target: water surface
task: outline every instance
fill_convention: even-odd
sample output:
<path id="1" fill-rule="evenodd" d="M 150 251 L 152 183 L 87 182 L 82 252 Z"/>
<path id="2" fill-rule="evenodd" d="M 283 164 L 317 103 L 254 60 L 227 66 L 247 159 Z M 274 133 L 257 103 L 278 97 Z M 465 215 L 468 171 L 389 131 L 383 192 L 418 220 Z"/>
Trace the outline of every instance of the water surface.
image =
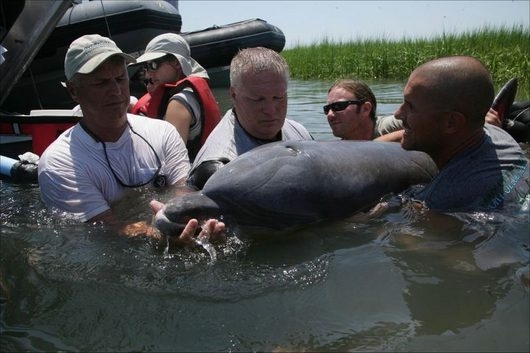
<path id="1" fill-rule="evenodd" d="M 42 206 L 37 185 L 18 185 L 3 181 L 0 185 L 0 252 L 0 351 L 324 351 L 529 351 L 529 285 L 527 280 L 530 254 L 528 209 L 489 213 L 438 215 L 423 213 L 392 203 L 390 209 L 380 217 L 365 221 L 354 218 L 310 228 L 279 238 L 231 241 L 216 248 L 217 260 L 213 261 L 205 250 L 165 252 L 163 248 L 146 239 L 121 239 L 103 225 L 87 225 L 56 217 Z M 330 83 L 321 81 L 293 81 L 290 87 L 288 116 L 305 124 L 316 139 L 333 139 L 321 110 Z M 402 84 L 373 84 L 381 115 L 391 113 L 400 102 Z M 137 194 L 126 213 L 150 219 L 147 203 L 155 196 L 150 190 Z M 215 90 L 225 110 L 229 104 L 227 90 Z"/>

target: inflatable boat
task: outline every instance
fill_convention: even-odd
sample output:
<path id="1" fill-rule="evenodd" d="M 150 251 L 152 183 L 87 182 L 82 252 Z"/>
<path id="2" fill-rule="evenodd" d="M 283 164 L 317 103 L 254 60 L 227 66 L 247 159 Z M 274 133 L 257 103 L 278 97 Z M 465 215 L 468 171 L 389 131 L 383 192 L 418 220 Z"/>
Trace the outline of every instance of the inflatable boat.
<path id="1" fill-rule="evenodd" d="M 71 109 L 76 105 L 61 84 L 64 79 L 64 57 L 70 42 L 85 34 L 95 33 L 112 38 L 122 50 L 136 57 L 140 56 L 148 42 L 157 35 L 168 32 L 180 33 L 189 43 L 192 57 L 208 70 L 212 87 L 228 85 L 228 67 L 233 56 L 238 50 L 248 47 L 264 46 L 280 52 L 285 44 L 284 34 L 279 28 L 261 19 L 251 19 L 224 25 L 214 25 L 203 30 L 181 33 L 182 20 L 178 10 L 178 0 L 139 1 L 96 0 L 85 2 L 78 0 L 32 0 L 7 2 L 0 7 L 2 22 L 0 28 L 1 46 L 8 51 L 2 55 L 5 60 L 0 66 L 0 154 L 5 161 L 27 151 L 40 155 L 49 144 L 63 131 L 77 122 L 79 118 Z M 131 71 L 131 94 L 137 96 L 144 95 L 144 85 L 134 81 L 135 75 Z"/>
<path id="2" fill-rule="evenodd" d="M 66 11 L 33 59 L 1 105 L 2 110 L 27 114 L 34 109 L 70 109 L 75 105 L 59 82 L 64 81 L 64 57 L 70 42 L 85 34 L 95 33 L 112 38 L 121 49 L 135 57 L 141 55 L 146 45 L 153 37 L 166 32 L 180 33 L 189 43 L 192 57 L 204 67 L 214 73 L 229 64 L 232 57 L 241 48 L 261 46 L 267 47 L 279 52 L 283 49 L 285 42 L 284 34 L 280 29 L 260 19 L 252 19 L 219 26 L 215 25 L 205 29 L 181 34 L 182 20 L 178 10 L 176 1 L 150 1 L 132 0 L 126 1 L 104 0 L 76 3 Z M 144 92 L 135 91 L 139 88 L 133 81 L 131 94 L 141 96 Z M 219 86 L 213 74 L 212 86 Z"/>

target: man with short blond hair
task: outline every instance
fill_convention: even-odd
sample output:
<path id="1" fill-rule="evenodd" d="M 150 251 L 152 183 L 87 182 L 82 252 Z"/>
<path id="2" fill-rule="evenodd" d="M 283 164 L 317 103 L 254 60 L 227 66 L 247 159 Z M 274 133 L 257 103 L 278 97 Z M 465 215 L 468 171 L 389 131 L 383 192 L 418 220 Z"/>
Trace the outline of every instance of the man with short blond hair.
<path id="1" fill-rule="evenodd" d="M 302 140 L 308 140 L 312 138 L 308 131 L 298 122 L 286 118 L 287 110 L 287 92 L 289 76 L 288 66 L 284 58 L 272 49 L 260 47 L 242 49 L 231 61 L 230 70 L 230 94 L 234 108 L 228 110 L 220 122 L 212 132 L 199 152 L 192 166 L 189 183 L 201 189 L 210 176 L 225 164 L 242 154 L 258 146 L 275 141 Z"/>
<path id="2" fill-rule="evenodd" d="M 413 196 L 422 201 L 431 209 L 443 211 L 468 211 L 501 209 L 507 201 L 522 201 L 529 196 L 529 170 L 528 161 L 517 142 L 505 131 L 496 126 L 486 123 L 484 117 L 489 110 L 494 97 L 494 89 L 491 76 L 486 67 L 478 59 L 467 56 L 452 56 L 432 60 L 420 66 L 412 72 L 404 89 L 404 101 L 395 113 L 395 117 L 403 121 L 404 131 L 401 141 L 403 149 L 423 151 L 430 155 L 440 170 L 436 178 Z"/>

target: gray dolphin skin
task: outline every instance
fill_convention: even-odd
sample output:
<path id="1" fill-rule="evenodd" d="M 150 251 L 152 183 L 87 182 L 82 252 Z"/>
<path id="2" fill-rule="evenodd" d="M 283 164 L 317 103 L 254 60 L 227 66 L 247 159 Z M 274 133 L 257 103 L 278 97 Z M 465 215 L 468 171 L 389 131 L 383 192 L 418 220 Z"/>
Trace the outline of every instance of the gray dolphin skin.
<path id="1" fill-rule="evenodd" d="M 203 219 L 221 217 L 228 225 L 233 222 L 246 233 L 277 233 L 292 230 L 322 221 L 343 219 L 375 204 L 385 195 L 402 191 L 409 186 L 428 182 L 439 172 L 429 156 L 422 152 L 403 150 L 399 143 L 364 141 L 290 141 L 271 143 L 254 149 L 233 160 L 211 176 L 202 190 L 179 196 L 169 201 L 155 216 L 155 225 L 163 234 L 174 235 L 192 218 Z"/>

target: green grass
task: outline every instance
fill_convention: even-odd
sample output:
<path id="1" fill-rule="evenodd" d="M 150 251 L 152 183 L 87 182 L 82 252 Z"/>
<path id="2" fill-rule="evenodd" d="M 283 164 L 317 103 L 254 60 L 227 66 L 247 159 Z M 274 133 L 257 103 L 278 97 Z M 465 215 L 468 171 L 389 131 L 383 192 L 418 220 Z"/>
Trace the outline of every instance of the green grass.
<path id="1" fill-rule="evenodd" d="M 292 79 L 311 79 L 334 80 L 338 78 L 354 78 L 364 80 L 368 82 L 381 81 L 405 82 L 412 70 L 422 63 L 434 58 L 452 55 L 471 55 L 482 61 L 490 69 L 497 90 L 514 76 L 518 78 L 517 100 L 530 100 L 530 31 L 520 26 L 509 28 L 485 28 L 459 34 L 444 34 L 438 37 L 414 39 L 390 40 L 384 38 L 356 40 L 348 42 L 336 42 L 326 38 L 312 44 L 284 50 L 282 54 L 288 62 Z"/>

